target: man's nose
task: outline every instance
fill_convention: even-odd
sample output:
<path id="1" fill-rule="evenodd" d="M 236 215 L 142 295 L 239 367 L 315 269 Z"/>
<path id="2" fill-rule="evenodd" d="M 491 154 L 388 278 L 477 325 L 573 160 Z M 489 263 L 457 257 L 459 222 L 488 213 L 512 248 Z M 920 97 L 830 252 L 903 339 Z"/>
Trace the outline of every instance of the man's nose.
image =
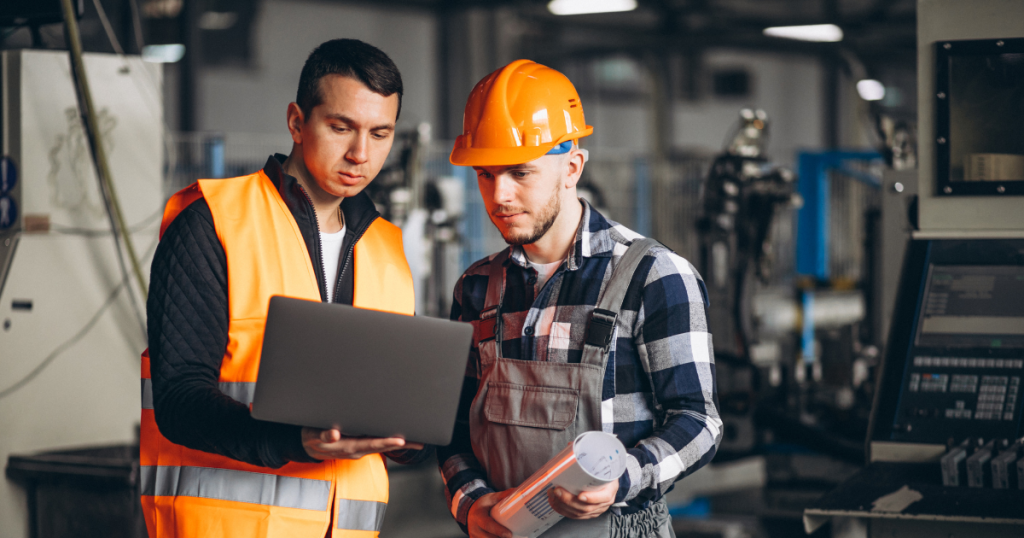
<path id="1" fill-rule="evenodd" d="M 502 205 L 506 205 L 514 201 L 515 197 L 515 181 L 505 174 L 495 175 L 493 198 L 495 203 Z"/>
<path id="2" fill-rule="evenodd" d="M 352 142 L 346 154 L 346 159 L 353 164 L 364 164 L 368 159 L 368 133 L 358 133 Z"/>

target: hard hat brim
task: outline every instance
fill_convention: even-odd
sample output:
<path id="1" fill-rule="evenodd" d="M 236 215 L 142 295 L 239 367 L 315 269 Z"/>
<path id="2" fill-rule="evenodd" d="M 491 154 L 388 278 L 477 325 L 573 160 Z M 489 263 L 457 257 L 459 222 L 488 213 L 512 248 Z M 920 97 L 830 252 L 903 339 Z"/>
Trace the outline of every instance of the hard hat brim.
<path id="1" fill-rule="evenodd" d="M 480 167 L 485 166 L 508 166 L 526 163 L 546 155 L 553 145 L 509 148 L 457 148 L 452 151 L 450 161 L 453 165 L 460 166 Z"/>
<path id="2" fill-rule="evenodd" d="M 508 166 L 522 164 L 532 161 L 544 156 L 557 145 L 568 140 L 575 140 L 592 134 L 593 126 L 587 126 L 585 130 L 564 137 L 560 140 L 535 146 L 521 146 L 509 148 L 486 148 L 458 147 L 454 148 L 450 156 L 450 163 L 457 166 L 481 167 L 490 166 Z"/>

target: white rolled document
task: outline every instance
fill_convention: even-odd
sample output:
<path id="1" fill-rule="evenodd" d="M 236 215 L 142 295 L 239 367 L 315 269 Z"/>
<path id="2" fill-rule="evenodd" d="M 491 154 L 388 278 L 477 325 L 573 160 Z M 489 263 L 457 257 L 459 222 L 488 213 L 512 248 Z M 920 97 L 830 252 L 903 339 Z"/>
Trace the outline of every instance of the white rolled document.
<path id="1" fill-rule="evenodd" d="M 578 494 L 582 491 L 596 488 L 618 479 L 625 472 L 627 456 L 626 448 L 616 436 L 604 432 L 592 431 L 581 434 L 540 469 L 531 476 L 510 495 L 491 509 L 491 517 L 510 530 L 517 537 L 535 538 L 556 524 L 563 517 L 551 508 L 548 499 L 548 490 L 555 486 L 559 486 L 574 494 Z"/>

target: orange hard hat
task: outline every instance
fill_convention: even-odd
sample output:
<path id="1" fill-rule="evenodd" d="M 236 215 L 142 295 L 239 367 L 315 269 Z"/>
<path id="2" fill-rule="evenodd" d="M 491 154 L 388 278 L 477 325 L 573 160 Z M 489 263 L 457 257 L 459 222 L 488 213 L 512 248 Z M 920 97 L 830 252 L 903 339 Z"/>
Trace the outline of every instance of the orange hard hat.
<path id="1" fill-rule="evenodd" d="M 537 159 L 561 144 L 592 134 L 594 127 L 586 125 L 581 102 L 575 87 L 562 73 L 529 60 L 517 60 L 485 77 L 472 90 L 465 107 L 463 134 L 457 137 L 450 159 L 451 164 L 463 166 L 496 166 L 522 164 Z"/>

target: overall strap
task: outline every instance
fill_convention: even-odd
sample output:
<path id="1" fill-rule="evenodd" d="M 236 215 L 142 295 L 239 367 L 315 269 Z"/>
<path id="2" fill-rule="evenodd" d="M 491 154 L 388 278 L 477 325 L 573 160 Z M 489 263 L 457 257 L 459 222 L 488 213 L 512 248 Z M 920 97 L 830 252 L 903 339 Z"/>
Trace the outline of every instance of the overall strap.
<path id="1" fill-rule="evenodd" d="M 614 333 L 617 316 L 620 310 L 627 290 L 632 280 L 637 267 L 649 250 L 660 243 L 651 238 L 643 238 L 633 241 L 627 250 L 621 257 L 610 279 L 605 285 L 586 330 L 585 343 L 581 363 L 602 366 Z"/>
<path id="2" fill-rule="evenodd" d="M 480 341 L 486 340 L 492 337 L 496 339 L 497 347 L 500 353 L 501 320 L 500 307 L 503 298 L 505 270 L 503 265 L 509 256 L 510 249 L 505 249 L 490 261 L 487 292 L 485 298 L 484 306 L 480 314 Z"/>

